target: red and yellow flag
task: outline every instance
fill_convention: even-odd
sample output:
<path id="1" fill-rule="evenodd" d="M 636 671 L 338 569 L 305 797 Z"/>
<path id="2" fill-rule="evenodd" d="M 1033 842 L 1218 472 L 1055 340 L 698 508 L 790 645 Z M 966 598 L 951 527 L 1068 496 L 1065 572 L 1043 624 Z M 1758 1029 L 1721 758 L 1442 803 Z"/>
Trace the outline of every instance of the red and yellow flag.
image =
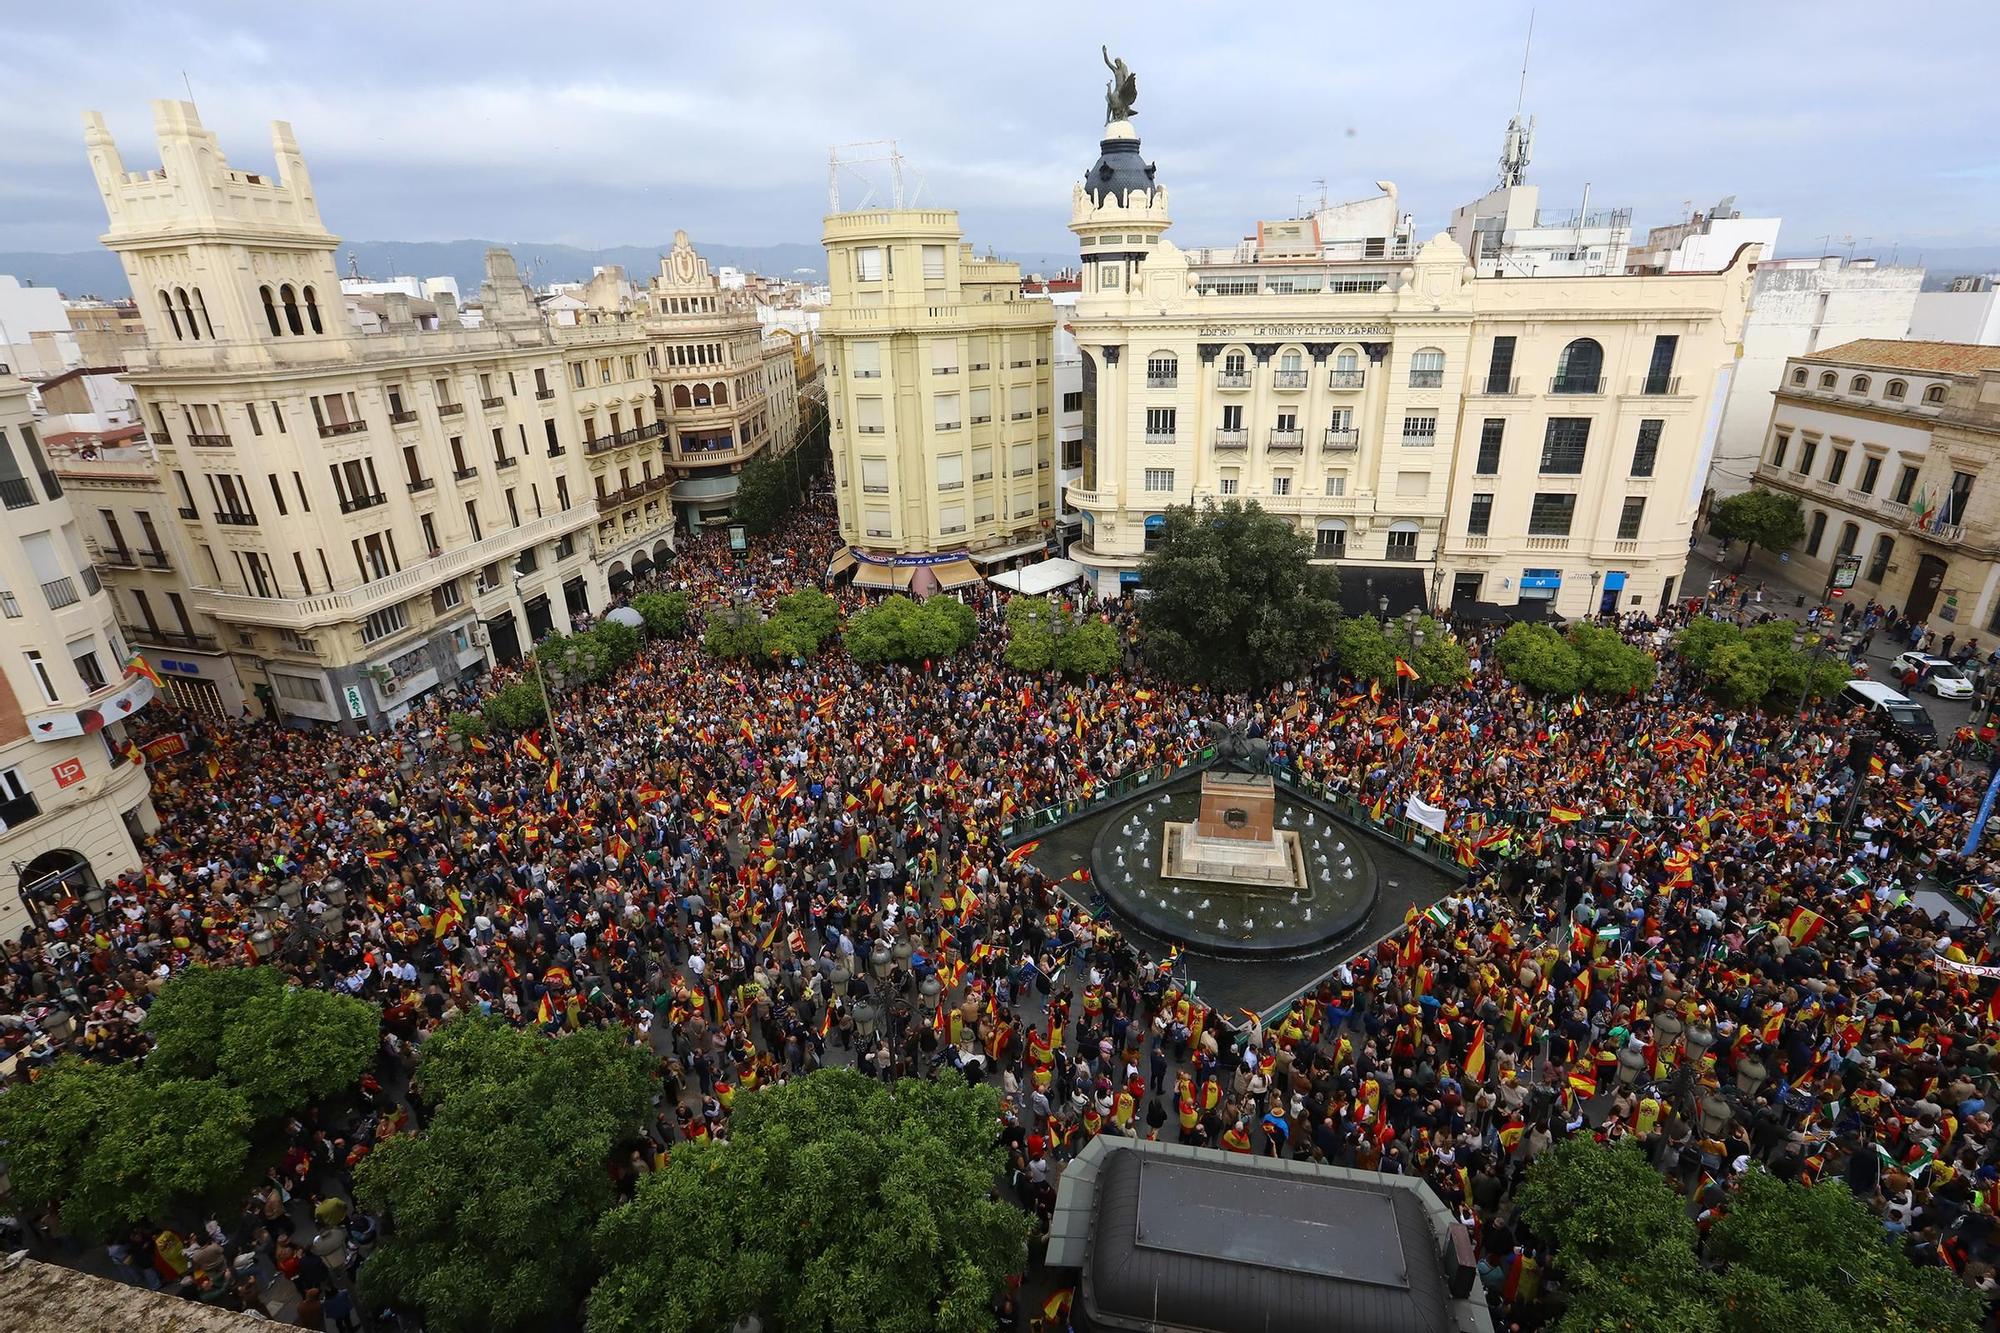
<path id="1" fill-rule="evenodd" d="M 1584 816 L 1584 812 L 1580 809 L 1563 806 L 1553 806 L 1550 810 L 1550 817 L 1559 822 L 1570 823 L 1580 821 Z"/>
<path id="2" fill-rule="evenodd" d="M 559 759 L 550 765 L 547 776 L 546 787 L 549 794 L 555 794 L 559 789 L 560 785 L 562 765 Z"/>
<path id="3" fill-rule="evenodd" d="M 1397 656 L 1394 661 L 1395 674 L 1399 680 L 1420 680 L 1421 677 L 1417 670 L 1401 657 Z"/>
<path id="4" fill-rule="evenodd" d="M 142 676 L 146 679 L 157 689 L 163 688 L 162 679 L 141 654 L 135 651 L 126 665 L 126 674 Z"/>
<path id="5" fill-rule="evenodd" d="M 1465 1058 L 1464 1071 L 1467 1082 L 1476 1083 L 1483 1081 L 1487 1063 L 1486 1044 L 1486 1025 L 1479 1021 L 1475 1026 L 1474 1036 Z"/>

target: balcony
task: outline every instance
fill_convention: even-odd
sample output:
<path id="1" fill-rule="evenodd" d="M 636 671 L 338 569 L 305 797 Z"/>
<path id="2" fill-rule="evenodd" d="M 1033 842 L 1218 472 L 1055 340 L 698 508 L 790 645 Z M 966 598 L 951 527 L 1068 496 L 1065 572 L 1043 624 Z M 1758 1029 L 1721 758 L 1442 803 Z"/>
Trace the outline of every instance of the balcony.
<path id="1" fill-rule="evenodd" d="M 1269 431 L 1268 448 L 1272 450 L 1299 450 L 1303 448 L 1305 434 L 1302 429 L 1286 429 L 1274 428 Z"/>
<path id="2" fill-rule="evenodd" d="M 435 478 L 416 478 L 408 481 L 407 489 L 410 494 L 414 495 L 433 490 L 435 486 Z"/>
<path id="3" fill-rule="evenodd" d="M 36 503 L 36 497 L 30 484 L 24 477 L 0 478 L 0 502 L 4 502 L 5 508 L 14 509 L 29 507 Z"/>
<path id="4" fill-rule="evenodd" d="M 515 456 L 496 457 L 494 464 L 497 472 L 515 468 L 518 464 L 519 458 Z"/>
<path id="5" fill-rule="evenodd" d="M 365 495 L 357 495 L 341 501 L 339 507 L 342 514 L 349 514 L 386 504 L 386 495 L 381 493 Z"/>
<path id="6" fill-rule="evenodd" d="M 1144 437 L 1145 446 L 1156 448 L 1170 448 L 1174 446 L 1177 440 L 1177 435 L 1171 432 L 1160 433 L 1156 432 L 1147 432 Z"/>
<path id="7" fill-rule="evenodd" d="M 1519 378 L 1489 375 L 1476 383 L 1474 393 L 1480 396 L 1519 396 Z"/>
<path id="8" fill-rule="evenodd" d="M 1681 381 L 1679 376 L 1649 375 L 1635 382 L 1634 393 L 1640 396 L 1679 396 L 1681 392 Z"/>
<path id="9" fill-rule="evenodd" d="M 213 519 L 216 523 L 227 526 L 239 526 L 244 527 L 257 526 L 257 520 L 253 514 L 238 512 L 219 512 L 213 515 Z"/>
<path id="10" fill-rule="evenodd" d="M 1279 390 L 1304 390 L 1308 383 L 1308 372 L 1302 369 L 1294 370 L 1282 369 L 1273 373 L 1273 386 Z"/>
<path id="11" fill-rule="evenodd" d="M 1634 555 L 1638 553 L 1639 543 L 1636 539 L 1625 539 L 1621 538 L 1613 541 L 1613 555 Z"/>
<path id="12" fill-rule="evenodd" d="M 1312 558 L 1317 559 L 1346 559 L 1345 540 L 1334 542 L 1319 541 L 1315 543 Z"/>
<path id="13" fill-rule="evenodd" d="M 1324 448 L 1331 450 L 1354 450 L 1358 448 L 1359 438 L 1358 429 L 1348 428 L 1327 428 L 1324 432 Z"/>
<path id="14" fill-rule="evenodd" d="M 1178 381 L 1177 375 L 1148 375 L 1145 386 L 1150 389 L 1177 389 Z"/>
<path id="15" fill-rule="evenodd" d="M 189 521 L 196 521 L 199 517 L 198 509 L 193 506 L 183 506 L 177 508 L 177 514 L 181 519 Z"/>
<path id="16" fill-rule="evenodd" d="M 86 591 L 89 594 L 94 595 L 102 591 L 103 584 L 95 568 L 87 565 L 82 568 L 80 575 Z"/>
<path id="17" fill-rule="evenodd" d="M 534 394 L 535 399 L 539 401 L 546 401 L 552 399 L 555 395 L 555 391 L 551 388 L 543 387 L 536 390 Z"/>
<path id="18" fill-rule="evenodd" d="M 122 547 L 101 548 L 98 559 L 99 563 L 109 568 L 137 568 L 137 559 L 129 549 Z"/>
<path id="19" fill-rule="evenodd" d="M 1417 562 L 1419 558 L 1418 549 L 1414 544 L 1402 545 L 1390 544 L 1385 549 L 1385 559 L 1392 562 Z"/>
<path id="20" fill-rule="evenodd" d="M 476 478 L 478 474 L 478 469 L 475 465 L 454 470 L 453 475 L 454 482 L 465 482 Z"/>
<path id="21" fill-rule="evenodd" d="M 1329 372 L 1328 387 L 1335 390 L 1358 390 L 1364 388 L 1365 378 L 1365 371 L 1358 369 L 1347 370 L 1336 369 Z"/>
<path id="22" fill-rule="evenodd" d="M 504 400 L 502 396 L 495 395 L 481 398 L 480 403 L 483 410 L 500 410 L 504 405 Z"/>
<path id="23" fill-rule="evenodd" d="M 390 411 L 389 418 L 393 425 L 408 425 L 417 423 L 418 415 L 414 411 L 404 410 Z"/>
<path id="24" fill-rule="evenodd" d="M 1248 389 L 1251 385 L 1251 374 L 1247 371 L 1232 371 L 1224 370 L 1217 373 L 1217 385 L 1218 389 L 1233 390 Z"/>
<path id="25" fill-rule="evenodd" d="M 1482 552 L 1488 549 L 1490 539 L 1486 534 L 1464 536 L 1458 539 L 1457 544 L 1458 548 L 1466 552 Z"/>
<path id="26" fill-rule="evenodd" d="M 1604 391 L 1605 380 L 1602 376 L 1596 377 L 1559 376 L 1551 379 L 1549 390 L 1550 395 L 1577 396 L 1601 395 Z"/>
<path id="27" fill-rule="evenodd" d="M 1401 437 L 1401 444 L 1405 447 L 1434 447 L 1436 443 L 1436 436 L 1434 432 L 1417 432 L 1405 431 Z"/>
<path id="28" fill-rule="evenodd" d="M 190 434 L 188 438 L 191 446 L 199 448 L 221 448 L 230 447 L 233 442 L 228 434 L 200 433 L 202 434 Z M 324 436 L 330 432 L 323 426 L 320 433 Z"/>
<path id="29" fill-rule="evenodd" d="M 50 610 L 59 610 L 75 604 L 81 600 L 71 580 L 67 578 L 59 578 L 40 585 Z"/>
<path id="30" fill-rule="evenodd" d="M 1409 374 L 1409 387 L 1415 389 L 1434 389 L 1442 387 L 1444 371 L 1440 370 L 1412 370 Z"/>
<path id="31" fill-rule="evenodd" d="M 318 425 L 318 433 L 321 438 L 331 438 L 358 433 L 366 429 L 366 420 L 345 421 Z"/>
<path id="32" fill-rule="evenodd" d="M 172 566 L 168 557 L 165 553 L 154 550 L 141 550 L 137 554 L 144 567 L 161 571 L 171 570 Z"/>
<path id="33" fill-rule="evenodd" d="M 1560 536 L 1527 536 L 1524 543 L 1527 550 L 1534 551 L 1565 551 L 1569 548 L 1570 538 L 1566 535 Z"/>
<path id="34" fill-rule="evenodd" d="M 933 376 L 950 375 L 954 375 L 958 373 L 958 367 L 954 366 L 933 366 L 932 371 Z"/>
<path id="35" fill-rule="evenodd" d="M 163 630 L 149 626 L 139 631 L 127 630 L 128 638 L 143 645 L 201 652 L 219 652 L 219 641 L 215 635 Z"/>
<path id="36" fill-rule="evenodd" d="M 438 415 L 442 418 L 462 415 L 464 411 L 464 405 L 460 403 L 439 403 L 436 409 Z"/>
<path id="37" fill-rule="evenodd" d="M 1214 447 L 1219 450 L 1247 449 L 1248 437 L 1247 429 L 1238 429 L 1217 429 L 1215 433 Z"/>

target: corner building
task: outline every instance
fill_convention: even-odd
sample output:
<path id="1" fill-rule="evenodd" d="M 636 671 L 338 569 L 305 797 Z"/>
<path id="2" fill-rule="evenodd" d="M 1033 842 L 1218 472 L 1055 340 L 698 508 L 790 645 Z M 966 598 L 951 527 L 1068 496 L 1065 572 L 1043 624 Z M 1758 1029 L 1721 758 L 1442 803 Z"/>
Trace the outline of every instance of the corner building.
<path id="1" fill-rule="evenodd" d="M 1398 241 L 1394 209 L 1350 209 L 1258 226 L 1254 238 L 1228 250 L 1181 251 L 1169 238 L 1169 199 L 1128 120 L 1106 125 L 1098 160 L 1073 192 L 1070 228 L 1078 237 L 1083 279 L 1073 325 L 1084 363 L 1083 477 L 1067 491 L 1083 527 L 1068 555 L 1091 569 L 1104 596 L 1133 587 L 1168 506 L 1239 497 L 1299 524 L 1321 559 L 1339 566 L 1350 610 L 1463 604 L 1543 601 L 1562 614 L 1658 607 L 1672 598 L 1680 577 L 1740 333 L 1754 247 L 1745 247 L 1723 273 L 1662 276 L 1479 277 L 1447 235 L 1415 247 Z"/>
<path id="2" fill-rule="evenodd" d="M 1055 512 L 1051 349 L 1057 312 L 1049 301 L 1024 298 L 1018 264 L 974 258 L 953 210 L 861 210 L 830 215 L 824 223 L 832 299 L 822 318 L 827 406 L 843 548 L 829 571 L 837 578 L 851 570 L 856 587 L 923 594 L 977 583 L 984 569 L 1044 550 Z"/>
<path id="3" fill-rule="evenodd" d="M 86 115 L 86 149 L 111 224 L 102 241 L 120 256 L 145 321 L 146 344 L 126 361 L 157 456 L 152 486 L 180 531 L 187 616 L 165 624 L 182 639 L 213 633 L 248 696 L 286 720 L 371 728 L 393 721 L 428 692 L 517 656 L 572 616 L 603 609 L 609 570 L 666 553 L 673 525 L 645 335 L 636 318 L 613 316 L 561 329 L 545 323 L 506 250 L 488 251 L 482 327 L 464 328 L 449 294 L 422 320 L 402 292 L 385 294 L 382 320 L 368 333 L 350 322 L 313 184 L 288 125 L 273 124 L 274 176 L 232 168 L 189 102 L 154 103 L 160 167 L 130 172 L 99 114 Z M 119 606 L 128 624 L 159 624 L 136 605 Z"/>

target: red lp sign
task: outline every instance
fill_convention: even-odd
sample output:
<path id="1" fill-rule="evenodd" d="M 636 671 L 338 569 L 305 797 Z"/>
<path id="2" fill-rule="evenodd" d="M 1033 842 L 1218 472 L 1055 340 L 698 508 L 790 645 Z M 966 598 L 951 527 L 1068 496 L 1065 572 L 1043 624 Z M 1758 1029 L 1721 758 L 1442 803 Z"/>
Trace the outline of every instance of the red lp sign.
<path id="1" fill-rule="evenodd" d="M 52 772 L 58 787 L 67 787 L 83 780 L 85 776 L 84 764 L 80 758 L 72 758 L 52 767 Z"/>

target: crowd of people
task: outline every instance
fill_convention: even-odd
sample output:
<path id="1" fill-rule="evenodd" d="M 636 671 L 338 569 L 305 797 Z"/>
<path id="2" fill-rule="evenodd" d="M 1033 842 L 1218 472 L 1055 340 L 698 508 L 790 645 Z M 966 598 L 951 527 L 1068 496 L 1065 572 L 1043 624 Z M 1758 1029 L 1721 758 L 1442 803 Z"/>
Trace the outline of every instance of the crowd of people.
<path id="1" fill-rule="evenodd" d="M 236 1231 L 185 1238 L 144 1228 L 112 1253 L 121 1266 L 186 1280 L 205 1246 L 311 1271 L 307 1326 L 350 1328 L 349 1278 L 376 1220 L 348 1217 L 352 1162 L 374 1136 L 416 1129 L 404 1090 L 429 1032 L 458 1013 L 485 1012 L 548 1031 L 620 1026 L 658 1055 L 663 1089 L 650 1147 L 618 1169 L 635 1178 L 685 1139 L 727 1138 L 735 1098 L 835 1062 L 882 1076 L 986 1078 L 1001 1088 L 1011 1191 L 1046 1220 L 1065 1161 L 1091 1134 L 1159 1134 L 1209 1146 L 1424 1175 L 1473 1230 L 1498 1327 L 1536 1328 L 1555 1309 L 1543 1243 L 1514 1215 L 1513 1193 L 1528 1162 L 1572 1133 L 1635 1139 L 1708 1218 L 1745 1169 L 1848 1181 L 1923 1264 L 1946 1265 L 1993 1297 L 2000 1154 L 1989 1107 L 1986 912 L 1943 918 L 1918 882 L 1946 883 L 1983 902 L 1993 863 L 1957 852 L 1984 785 L 1949 752 L 1851 755 L 1849 721 L 1831 701 L 1798 713 L 1718 708 L 1666 651 L 1657 686 L 1631 699 L 1539 699 L 1502 677 L 1488 628 L 1462 627 L 1472 679 L 1428 683 L 1408 701 L 1333 676 L 1230 699 L 1142 676 L 1081 683 L 1025 676 L 1000 665 L 998 605 L 980 593 L 981 641 L 957 656 L 916 666 L 859 667 L 838 650 L 775 665 L 716 663 L 693 636 L 653 639 L 621 679 L 559 695 L 539 730 L 457 745 L 446 722 L 477 699 L 451 692 L 375 735 L 152 715 L 195 744 L 154 767 L 159 824 L 142 873 L 58 905 L 4 949 L 0 1044 L 26 1079 L 63 1049 L 105 1061 L 143 1058 L 145 1004 L 180 969 L 259 961 L 383 1006 L 382 1051 L 358 1127 L 301 1117 L 272 1189 L 338 1210 L 345 1251 L 294 1242 L 286 1206 L 261 1193 Z M 1444 810 L 1463 888 L 1350 959 L 1281 1013 L 1212 1015 L 1184 990 L 1200 959 L 1149 956 L 1007 835 L 1033 810 L 1085 795 L 1125 772 L 1192 759 L 1215 717 L 1246 722 L 1285 775 L 1389 818 L 1412 796 Z M 652 581 L 707 605 L 821 585 L 835 538 L 828 510 L 810 504 L 738 562 L 717 537 L 695 536 Z M 1651 648 L 1680 614 L 1623 626 Z M 1130 632 L 1132 607 L 1093 607 Z"/>

